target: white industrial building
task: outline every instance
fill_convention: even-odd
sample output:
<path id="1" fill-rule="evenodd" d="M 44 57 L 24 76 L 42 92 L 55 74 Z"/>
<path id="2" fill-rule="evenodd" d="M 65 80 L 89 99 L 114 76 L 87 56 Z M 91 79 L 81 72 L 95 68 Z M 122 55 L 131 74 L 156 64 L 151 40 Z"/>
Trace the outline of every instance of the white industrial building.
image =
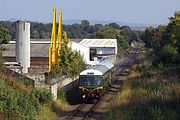
<path id="1" fill-rule="evenodd" d="M 115 60 L 117 53 L 117 39 L 84 39 L 80 42 L 78 43 L 81 45 L 89 48 L 89 58 L 90 59 L 86 58 L 88 62 L 86 63 L 92 65 L 100 63 L 98 62 L 109 57 L 113 57 Z"/>
<path id="2" fill-rule="evenodd" d="M 117 39 L 84 39 L 80 42 L 79 43 L 79 44 L 90 48 L 91 49 L 96 49 L 97 51 L 97 55 L 100 56 L 113 55 L 117 55 Z"/>

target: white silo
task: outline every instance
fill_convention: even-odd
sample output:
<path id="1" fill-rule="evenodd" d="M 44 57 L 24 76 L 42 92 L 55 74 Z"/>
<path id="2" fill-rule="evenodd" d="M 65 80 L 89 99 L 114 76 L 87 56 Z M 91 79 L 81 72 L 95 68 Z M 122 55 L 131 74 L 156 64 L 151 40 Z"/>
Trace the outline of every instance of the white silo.
<path id="1" fill-rule="evenodd" d="M 17 21 L 16 26 L 16 62 L 19 62 L 22 67 L 23 67 L 22 72 L 24 73 L 28 73 L 28 69 L 30 66 L 30 23 L 25 21 Z"/>

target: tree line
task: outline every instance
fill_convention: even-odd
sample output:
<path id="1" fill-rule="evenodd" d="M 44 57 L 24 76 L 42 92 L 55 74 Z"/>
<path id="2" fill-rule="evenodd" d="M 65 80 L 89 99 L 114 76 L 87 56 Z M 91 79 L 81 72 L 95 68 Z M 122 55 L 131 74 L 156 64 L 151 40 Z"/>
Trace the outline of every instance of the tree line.
<path id="1" fill-rule="evenodd" d="M 127 26 L 123 26 L 121 27 L 117 24 L 116 23 L 112 23 L 104 25 L 100 24 L 90 25 L 89 21 L 87 20 L 82 20 L 80 24 L 76 23 L 77 24 L 67 25 L 63 25 L 63 30 L 67 32 L 69 37 L 69 38 L 76 39 L 81 38 L 79 39 L 88 38 L 96 38 L 96 32 L 97 32 L 103 28 L 108 26 L 109 27 L 116 29 L 122 30 L 123 31 L 123 35 L 127 37 L 127 38 L 131 40 L 135 40 L 138 38 L 138 34 L 136 34 L 140 32 L 132 30 L 131 28 Z M 51 28 L 52 24 L 50 23 L 45 24 L 37 22 L 31 22 L 31 38 L 34 39 L 49 39 L 51 35 Z M 0 24 L 7 29 L 8 29 L 12 38 L 12 39 L 16 39 L 15 38 L 16 22 L 8 21 L 0 21 Z M 57 25 L 58 27 L 58 24 Z"/>
<path id="2" fill-rule="evenodd" d="M 174 16 L 169 18 L 169 23 L 166 25 L 161 25 L 156 28 L 150 27 L 147 28 L 143 33 L 141 37 L 144 42 L 146 46 L 146 47 L 151 48 L 153 49 L 152 56 L 153 60 L 154 58 L 154 63 L 155 65 L 162 64 L 179 64 L 180 62 L 180 11 L 176 11 L 178 12 L 175 12 Z"/>

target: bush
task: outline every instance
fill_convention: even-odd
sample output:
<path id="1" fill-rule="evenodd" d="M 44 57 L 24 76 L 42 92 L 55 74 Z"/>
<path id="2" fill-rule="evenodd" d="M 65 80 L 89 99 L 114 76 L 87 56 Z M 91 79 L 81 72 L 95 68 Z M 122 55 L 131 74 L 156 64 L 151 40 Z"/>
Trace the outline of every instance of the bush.
<path id="1" fill-rule="evenodd" d="M 66 100 L 65 91 L 64 89 L 59 87 L 57 93 L 58 100 L 59 99 L 63 101 L 65 101 Z"/>
<path id="2" fill-rule="evenodd" d="M 178 63 L 179 61 L 179 55 L 177 50 L 178 49 L 172 46 L 173 45 L 167 44 L 169 45 L 165 45 L 162 49 L 161 54 L 162 54 L 161 59 L 164 63 Z"/>
<path id="3" fill-rule="evenodd" d="M 35 93 L 35 97 L 38 99 L 41 104 L 43 104 L 50 103 L 50 102 L 52 99 L 52 95 L 50 91 L 43 89 L 38 89 L 40 90 L 35 90 L 34 93 Z"/>
<path id="4" fill-rule="evenodd" d="M 142 65 L 144 66 L 140 67 L 139 71 L 140 71 L 142 77 L 149 77 L 156 73 L 156 71 L 152 66 L 146 65 Z"/>
<path id="5" fill-rule="evenodd" d="M 5 81 L 6 80 L 1 80 L 0 83 L 0 111 L 2 112 L 5 119 L 12 119 L 10 118 L 19 119 L 24 119 L 33 120 L 36 114 L 40 107 L 39 101 L 38 100 L 35 96 L 33 92 L 28 92 L 24 93 L 20 91 L 12 86 L 8 85 L 10 84 Z M 19 85 L 21 85 L 20 83 Z"/>

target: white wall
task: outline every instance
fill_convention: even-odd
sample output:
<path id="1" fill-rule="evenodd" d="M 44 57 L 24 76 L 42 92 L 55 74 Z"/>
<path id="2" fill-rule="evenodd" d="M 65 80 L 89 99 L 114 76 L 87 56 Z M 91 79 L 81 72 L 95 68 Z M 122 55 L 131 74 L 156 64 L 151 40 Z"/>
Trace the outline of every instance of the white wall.
<path id="1" fill-rule="evenodd" d="M 86 63 L 87 65 L 89 62 L 90 57 L 89 59 L 90 56 L 89 53 L 89 48 L 81 45 L 75 42 L 72 42 L 72 50 L 75 51 L 79 51 L 82 56 L 83 56 L 84 60 Z"/>

